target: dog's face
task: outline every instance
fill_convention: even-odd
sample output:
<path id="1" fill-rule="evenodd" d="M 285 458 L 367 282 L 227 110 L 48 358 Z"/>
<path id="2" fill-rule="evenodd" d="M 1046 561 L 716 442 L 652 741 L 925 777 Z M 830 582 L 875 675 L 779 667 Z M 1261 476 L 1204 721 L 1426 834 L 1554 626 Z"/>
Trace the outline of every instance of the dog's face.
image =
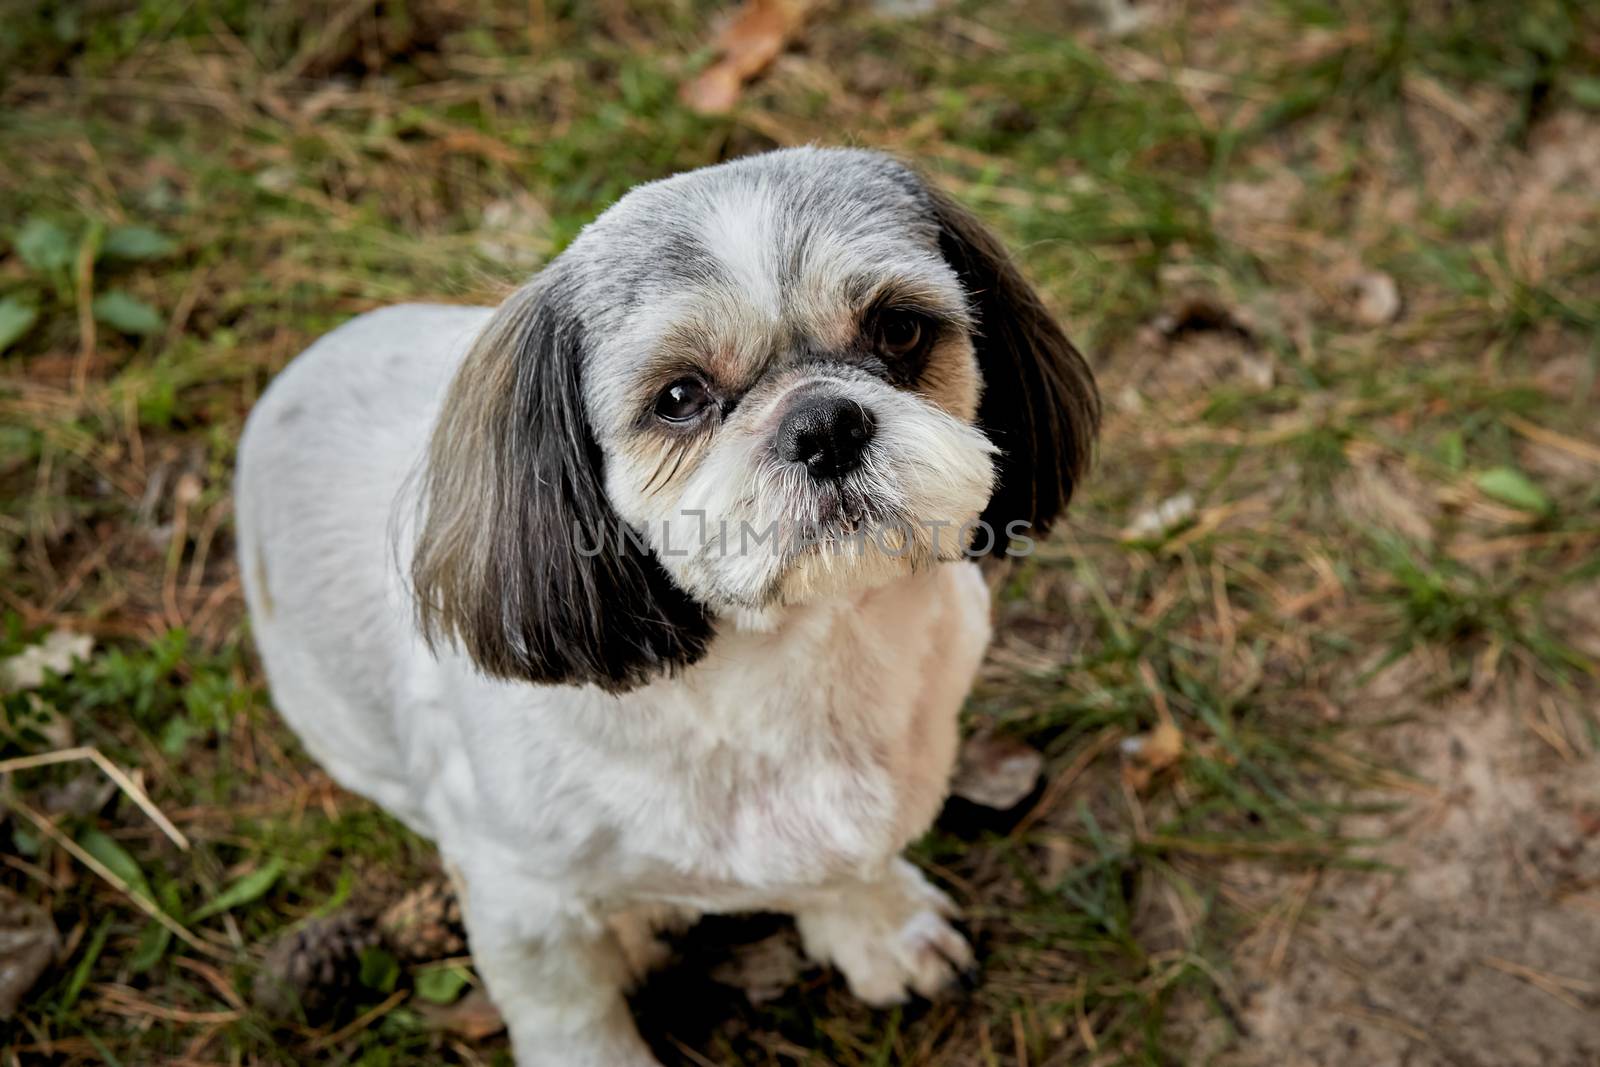
<path id="1" fill-rule="evenodd" d="M 504 677 L 628 688 L 702 654 L 717 618 L 847 593 L 965 553 L 1003 553 L 1013 533 L 1040 534 L 1064 506 L 1089 451 L 1098 411 L 1090 372 L 990 235 L 902 164 L 869 151 L 798 149 L 749 158 L 639 187 L 600 217 L 549 267 L 503 306 L 459 371 L 432 439 L 413 578 L 425 634 L 456 637 L 484 670 Z"/>
<path id="2" fill-rule="evenodd" d="M 570 250 L 581 265 L 589 342 L 584 385 L 590 424 L 604 454 L 606 495 L 622 520 L 643 535 L 678 586 L 712 610 L 756 611 L 876 583 L 962 551 L 958 529 L 981 512 L 993 487 L 992 445 L 975 426 L 981 384 L 966 293 L 939 251 L 939 229 L 912 187 L 875 157 L 833 154 L 832 166 L 817 166 L 809 154 L 760 157 L 738 166 L 702 170 L 639 189 L 600 219 Z"/>

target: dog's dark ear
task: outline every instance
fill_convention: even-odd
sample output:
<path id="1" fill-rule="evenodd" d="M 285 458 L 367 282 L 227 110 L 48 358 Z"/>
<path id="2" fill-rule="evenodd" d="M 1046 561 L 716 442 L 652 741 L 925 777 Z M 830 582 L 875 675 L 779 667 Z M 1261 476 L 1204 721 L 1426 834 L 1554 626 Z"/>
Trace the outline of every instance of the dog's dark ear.
<path id="1" fill-rule="evenodd" d="M 419 627 L 431 646 L 454 639 L 489 676 L 549 684 L 594 684 L 619 693 L 701 657 L 710 639 L 710 622 L 704 610 L 674 585 L 656 558 L 625 533 L 603 487 L 603 458 L 589 423 L 582 393 L 583 341 L 560 268 L 551 268 L 515 294 L 496 312 L 460 368 L 448 392 L 428 449 L 419 504 L 424 510 L 411 570 Z"/>
<path id="2" fill-rule="evenodd" d="M 1041 536 L 1064 511 L 1090 459 L 1100 417 L 1100 401 L 1090 369 L 999 242 L 974 216 L 929 182 L 925 184 L 940 233 L 941 253 L 959 276 L 977 320 L 976 355 L 984 383 L 978 416 L 980 428 L 1001 451 L 996 487 L 982 518 L 994 532 L 994 555 L 1005 554 L 1011 522 L 1028 522 L 1019 532 Z"/>

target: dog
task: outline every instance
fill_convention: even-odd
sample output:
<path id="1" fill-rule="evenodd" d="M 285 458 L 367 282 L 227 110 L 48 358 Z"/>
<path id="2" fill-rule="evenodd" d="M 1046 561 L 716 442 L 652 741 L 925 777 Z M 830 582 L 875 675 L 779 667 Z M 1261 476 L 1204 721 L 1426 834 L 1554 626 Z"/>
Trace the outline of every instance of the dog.
<path id="1" fill-rule="evenodd" d="M 363 314 L 314 343 L 266 388 L 239 442 L 236 491 L 238 554 L 251 624 L 275 706 L 330 775 L 435 842 L 460 891 L 472 956 L 523 1067 L 641 1067 L 655 1063 L 625 1004 L 631 964 L 666 917 L 760 910 L 793 914 L 806 954 L 841 971 L 853 993 L 874 1006 L 939 994 L 973 962 L 949 898 L 899 855 L 937 816 L 958 746 L 958 715 L 991 635 L 984 566 L 1022 552 L 1062 514 L 1090 458 L 1100 407 L 1091 371 L 991 233 L 910 167 L 874 151 L 804 147 L 747 157 L 638 186 L 593 221 L 546 267 L 496 309 L 406 304 Z"/>

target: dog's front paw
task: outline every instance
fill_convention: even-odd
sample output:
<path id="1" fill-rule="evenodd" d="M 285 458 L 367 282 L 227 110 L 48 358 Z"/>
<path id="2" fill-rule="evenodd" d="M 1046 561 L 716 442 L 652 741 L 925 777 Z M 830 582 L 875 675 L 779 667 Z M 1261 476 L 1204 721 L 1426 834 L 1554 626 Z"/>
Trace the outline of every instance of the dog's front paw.
<path id="1" fill-rule="evenodd" d="M 898 861 L 884 881 L 861 886 L 820 907 L 798 913 L 795 918 L 807 954 L 819 962 L 831 963 L 843 973 L 853 993 L 871 1006 L 884 1007 L 905 1002 L 911 992 L 931 999 L 952 987 L 973 964 L 973 952 L 964 937 L 949 923 L 956 909 L 947 896 L 927 883 L 919 871 L 904 861 Z"/>

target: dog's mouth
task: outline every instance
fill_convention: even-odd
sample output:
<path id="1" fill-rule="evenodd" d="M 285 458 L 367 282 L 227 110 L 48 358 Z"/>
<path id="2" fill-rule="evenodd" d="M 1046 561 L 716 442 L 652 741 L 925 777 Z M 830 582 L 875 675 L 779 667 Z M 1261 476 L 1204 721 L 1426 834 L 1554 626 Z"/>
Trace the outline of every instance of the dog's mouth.
<path id="1" fill-rule="evenodd" d="M 874 507 L 864 493 L 841 484 L 836 484 L 826 488 L 817 495 L 815 525 L 833 532 L 854 533 L 863 529 L 879 516 L 880 509 Z"/>
<path id="2" fill-rule="evenodd" d="M 902 525 L 896 509 L 885 505 L 860 489 L 845 483 L 836 483 L 819 488 L 802 515 L 792 516 L 790 525 L 796 535 L 798 555 L 814 554 L 847 545 L 868 545 L 884 538 L 885 531 Z"/>

